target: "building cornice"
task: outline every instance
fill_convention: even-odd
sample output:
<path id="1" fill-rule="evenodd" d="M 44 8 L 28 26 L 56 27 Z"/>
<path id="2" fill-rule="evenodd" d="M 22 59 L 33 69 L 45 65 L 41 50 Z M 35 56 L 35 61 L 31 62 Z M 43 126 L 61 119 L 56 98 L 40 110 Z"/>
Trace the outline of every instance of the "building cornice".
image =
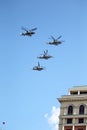
<path id="1" fill-rule="evenodd" d="M 57 99 L 60 103 L 63 102 L 78 101 L 87 101 L 87 95 L 85 96 L 80 96 L 82 95 L 78 96 L 74 96 L 68 95 L 66 96 L 62 96 L 61 98 L 57 98 Z"/>

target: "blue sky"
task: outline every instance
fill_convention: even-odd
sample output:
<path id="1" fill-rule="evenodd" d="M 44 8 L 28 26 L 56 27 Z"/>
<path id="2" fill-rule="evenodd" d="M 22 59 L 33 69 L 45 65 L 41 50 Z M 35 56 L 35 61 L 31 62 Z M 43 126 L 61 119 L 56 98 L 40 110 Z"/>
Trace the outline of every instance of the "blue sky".
<path id="1" fill-rule="evenodd" d="M 17 130 L 21 129 L 22 130 L 26 129 L 35 130 L 33 129 L 40 130 L 49 130 L 54 129 L 56 124 L 57 114 L 54 114 L 59 111 L 59 108 L 60 105 L 56 99 L 62 95 L 67 94 L 69 88 L 73 86 L 83 85 L 87 85 L 87 35 L 87 1 L 85 0 L 35 0 L 14 0 L 16 1 L 10 0 L 0 0 L 0 36 L 1 34 L 0 41 L 0 121 L 1 123 L 0 128 L 4 130 Z M 40 72 L 34 71 L 32 70 L 33 66 L 37 65 L 38 61 L 37 56 L 42 53 L 47 48 L 49 52 L 54 58 L 50 59 L 47 61 L 39 60 L 40 64 L 46 67 L 46 69 Z M 36 34 L 31 37 L 24 37 L 20 36 L 22 26 L 30 29 L 37 26 Z M 61 41 L 62 40 L 66 41 L 64 43 L 58 46 L 53 46 L 45 44 L 50 40 L 50 35 L 57 37 L 62 35 Z M 2 123 L 4 120 L 6 123 L 3 127 Z"/>

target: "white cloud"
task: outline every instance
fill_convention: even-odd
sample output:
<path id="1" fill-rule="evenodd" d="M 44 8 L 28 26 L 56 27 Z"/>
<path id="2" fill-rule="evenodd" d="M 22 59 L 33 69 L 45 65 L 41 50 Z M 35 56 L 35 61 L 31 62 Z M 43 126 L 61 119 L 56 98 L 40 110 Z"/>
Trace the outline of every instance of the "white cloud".
<path id="1" fill-rule="evenodd" d="M 60 112 L 60 108 L 58 108 L 55 106 L 53 106 L 51 112 L 50 116 L 47 112 L 44 116 L 47 120 L 49 125 L 51 126 L 53 130 L 58 130 L 58 125 L 59 121 L 58 117 Z"/>

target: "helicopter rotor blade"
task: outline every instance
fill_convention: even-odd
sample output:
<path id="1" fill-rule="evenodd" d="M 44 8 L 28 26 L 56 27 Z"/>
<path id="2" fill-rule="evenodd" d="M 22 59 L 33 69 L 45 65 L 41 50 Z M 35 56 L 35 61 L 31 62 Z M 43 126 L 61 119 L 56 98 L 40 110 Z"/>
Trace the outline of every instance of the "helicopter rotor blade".
<path id="1" fill-rule="evenodd" d="M 47 55 L 48 51 L 49 50 L 45 50 L 44 53 L 44 55 Z"/>
<path id="2" fill-rule="evenodd" d="M 50 37 L 54 40 L 56 39 L 52 36 Z"/>
<path id="3" fill-rule="evenodd" d="M 40 67 L 40 64 L 38 60 L 38 67 Z"/>
<path id="4" fill-rule="evenodd" d="M 21 27 L 21 29 L 27 32 L 29 30 L 23 27 Z"/>
<path id="5" fill-rule="evenodd" d="M 60 36 L 56 39 L 59 39 L 63 36 Z"/>
<path id="6" fill-rule="evenodd" d="M 36 28 L 34 28 L 28 31 L 34 31 L 38 29 Z"/>
<path id="7" fill-rule="evenodd" d="M 46 56 L 48 52 L 48 51 L 47 49 L 45 52 Z"/>
<path id="8" fill-rule="evenodd" d="M 45 53 L 47 52 L 43 51 L 43 55 L 47 54 Z"/>

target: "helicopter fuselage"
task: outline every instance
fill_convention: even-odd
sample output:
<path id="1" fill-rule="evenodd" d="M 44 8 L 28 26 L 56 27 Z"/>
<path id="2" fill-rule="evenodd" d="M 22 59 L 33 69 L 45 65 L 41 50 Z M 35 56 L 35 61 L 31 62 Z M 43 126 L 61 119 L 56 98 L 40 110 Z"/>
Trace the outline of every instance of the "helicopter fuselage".
<path id="1" fill-rule="evenodd" d="M 37 70 L 40 71 L 44 69 L 41 67 L 36 66 L 32 68 L 34 69 L 32 70 Z"/>
<path id="2" fill-rule="evenodd" d="M 44 59 L 48 60 L 48 59 L 53 57 L 49 55 L 48 55 L 45 55 L 37 57 L 40 59 Z"/>
<path id="3" fill-rule="evenodd" d="M 54 45 L 58 45 L 62 43 L 61 41 L 52 41 L 54 42 L 50 42 L 47 44 Z"/>
<path id="4" fill-rule="evenodd" d="M 26 36 L 33 36 L 31 35 L 35 34 L 35 32 L 24 32 L 26 33 L 22 33 L 21 35 Z"/>

